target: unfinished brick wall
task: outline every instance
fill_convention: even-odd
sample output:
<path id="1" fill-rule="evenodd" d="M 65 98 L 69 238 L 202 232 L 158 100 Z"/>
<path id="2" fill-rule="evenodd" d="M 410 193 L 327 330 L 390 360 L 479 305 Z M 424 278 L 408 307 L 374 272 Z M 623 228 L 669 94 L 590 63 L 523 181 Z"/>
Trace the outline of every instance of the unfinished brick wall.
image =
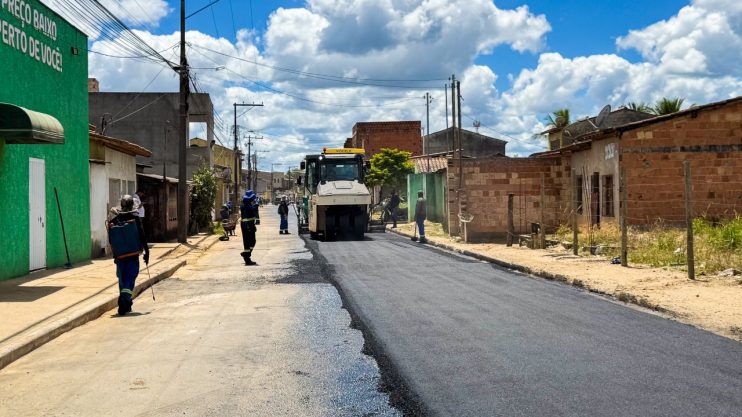
<path id="1" fill-rule="evenodd" d="M 544 210 L 544 218 L 547 231 L 552 231 L 568 219 L 569 209 L 563 201 L 570 202 L 569 165 L 566 158 L 557 157 L 545 158 L 511 158 L 497 157 L 493 158 L 463 160 L 463 187 L 460 197 L 462 211 L 473 215 L 474 219 L 467 226 L 468 241 L 484 241 L 507 236 L 508 193 L 514 194 L 514 224 L 516 233 L 531 233 L 531 223 L 541 223 L 542 203 Z M 452 160 L 448 170 L 448 184 L 449 222 L 451 234 L 460 234 L 459 226 L 457 190 L 459 190 L 458 161 Z M 544 173 L 545 202 L 541 202 L 541 177 Z"/>
<path id="2" fill-rule="evenodd" d="M 422 154 L 422 146 L 421 125 L 421 121 L 400 121 L 398 122 L 360 122 L 355 124 L 353 128 L 353 136 L 351 139 L 352 147 L 365 149 L 366 153 L 366 157 L 370 157 L 377 153 L 383 148 L 389 148 L 402 150 L 411 152 L 413 156 Z"/>
<path id="3" fill-rule="evenodd" d="M 692 173 L 692 191 L 694 216 L 706 215 L 715 218 L 723 218 L 742 213 L 742 100 L 714 108 L 703 109 L 670 119 L 623 132 L 620 142 L 620 167 L 626 179 L 627 189 L 627 220 L 629 224 L 640 225 L 655 223 L 658 219 L 671 224 L 683 224 L 685 220 L 684 193 L 685 187 L 683 161 L 690 161 Z"/>

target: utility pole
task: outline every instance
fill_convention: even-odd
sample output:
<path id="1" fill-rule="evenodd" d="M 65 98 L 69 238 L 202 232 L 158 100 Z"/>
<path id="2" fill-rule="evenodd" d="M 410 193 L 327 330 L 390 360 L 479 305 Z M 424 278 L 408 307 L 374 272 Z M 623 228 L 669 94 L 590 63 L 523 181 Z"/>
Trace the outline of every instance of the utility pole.
<path id="1" fill-rule="evenodd" d="M 178 187 L 177 212 L 178 221 L 177 238 L 179 243 L 187 243 L 187 231 L 188 219 L 186 207 L 187 195 L 186 168 L 186 152 L 188 137 L 188 104 L 189 84 L 188 67 L 186 55 L 185 28 L 185 0 L 180 0 L 180 64 L 179 68 L 180 82 L 180 90 L 179 107 L 180 109 L 179 126 L 181 138 L 178 150 L 178 161 L 179 165 L 178 174 L 179 178 Z"/>
<path id="2" fill-rule="evenodd" d="M 452 122 L 453 136 L 451 146 L 451 151 L 455 153 L 456 147 L 456 96 L 455 92 L 456 84 L 455 75 L 451 75 L 451 95 L 452 117 Z"/>
<path id="3" fill-rule="evenodd" d="M 444 88 L 445 108 L 445 118 L 446 128 L 447 130 L 449 126 L 448 121 L 448 93 L 447 89 L 448 85 L 446 84 L 444 84 Z"/>
<path id="4" fill-rule="evenodd" d="M 457 133 L 457 137 L 459 152 L 459 171 L 460 175 L 459 180 L 459 189 L 463 188 L 463 175 L 462 158 L 463 150 L 461 133 L 462 117 L 461 100 L 460 85 L 460 81 L 456 81 L 456 90 L 457 102 L 458 116 Z"/>
<path id="5" fill-rule="evenodd" d="M 430 132 L 429 131 L 429 105 L 432 101 L 432 99 L 430 96 L 429 92 L 426 92 L 426 97 L 425 95 L 426 103 L 426 136 L 429 136 Z"/>
<path id="6" fill-rule="evenodd" d="M 254 107 L 263 106 L 262 102 L 259 104 L 234 103 L 234 146 L 235 168 L 233 199 L 233 207 L 239 207 L 239 190 L 241 171 L 239 160 L 238 143 L 238 135 L 237 112 L 237 107 Z M 248 147 L 248 185 L 249 187 L 250 170 L 250 152 Z"/>
<path id="7" fill-rule="evenodd" d="M 431 103 L 432 99 L 430 96 L 429 92 L 426 92 L 425 98 L 426 102 L 426 135 L 423 141 L 423 154 L 426 155 L 428 172 L 429 174 L 430 170 L 430 157 L 428 156 L 429 150 L 427 143 L 428 142 L 430 133 L 429 128 L 429 104 Z M 427 196 L 427 192 L 425 195 Z"/>
<path id="8" fill-rule="evenodd" d="M 248 169 L 247 186 L 253 188 L 251 189 L 256 189 L 257 179 L 257 158 L 253 161 L 254 156 L 251 150 L 252 139 L 263 139 L 263 136 L 255 136 L 247 135 L 248 143 Z M 253 167 L 255 174 L 253 177 Z"/>

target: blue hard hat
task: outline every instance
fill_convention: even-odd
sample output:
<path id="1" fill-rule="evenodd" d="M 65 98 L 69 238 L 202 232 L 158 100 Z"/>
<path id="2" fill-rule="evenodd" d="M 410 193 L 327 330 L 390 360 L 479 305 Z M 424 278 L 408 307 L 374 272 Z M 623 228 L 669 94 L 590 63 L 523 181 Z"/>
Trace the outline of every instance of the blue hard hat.
<path id="1" fill-rule="evenodd" d="M 243 201 L 250 201 L 256 198 L 256 194 L 252 191 L 254 190 L 247 190 L 244 196 L 243 197 Z"/>

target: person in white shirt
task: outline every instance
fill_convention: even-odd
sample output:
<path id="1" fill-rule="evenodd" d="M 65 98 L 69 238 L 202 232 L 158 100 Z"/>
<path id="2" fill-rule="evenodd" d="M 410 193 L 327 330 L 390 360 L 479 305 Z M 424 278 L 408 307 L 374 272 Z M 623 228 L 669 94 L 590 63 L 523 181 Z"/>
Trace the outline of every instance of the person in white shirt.
<path id="1" fill-rule="evenodd" d="M 144 197 L 144 193 L 140 190 L 138 190 L 133 196 L 134 204 L 140 218 L 140 219 L 144 219 L 145 215 L 145 209 L 143 205 L 142 201 Z"/>

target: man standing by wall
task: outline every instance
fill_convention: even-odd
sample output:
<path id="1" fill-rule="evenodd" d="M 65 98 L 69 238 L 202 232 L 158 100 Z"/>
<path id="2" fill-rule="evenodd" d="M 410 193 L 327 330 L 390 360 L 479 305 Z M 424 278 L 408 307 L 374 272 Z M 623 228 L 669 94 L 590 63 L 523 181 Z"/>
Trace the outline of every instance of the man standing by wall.
<path id="1" fill-rule="evenodd" d="M 400 200 L 400 198 L 396 190 L 394 190 L 389 203 L 389 207 L 391 211 L 391 215 L 393 223 L 392 228 L 397 228 L 397 222 Z"/>
<path id="2" fill-rule="evenodd" d="M 416 204 L 415 213 L 415 219 L 418 229 L 420 237 L 419 242 L 422 243 L 427 243 L 424 230 L 424 222 L 426 218 L 426 202 L 423 191 L 418 191 L 418 199 Z"/>

